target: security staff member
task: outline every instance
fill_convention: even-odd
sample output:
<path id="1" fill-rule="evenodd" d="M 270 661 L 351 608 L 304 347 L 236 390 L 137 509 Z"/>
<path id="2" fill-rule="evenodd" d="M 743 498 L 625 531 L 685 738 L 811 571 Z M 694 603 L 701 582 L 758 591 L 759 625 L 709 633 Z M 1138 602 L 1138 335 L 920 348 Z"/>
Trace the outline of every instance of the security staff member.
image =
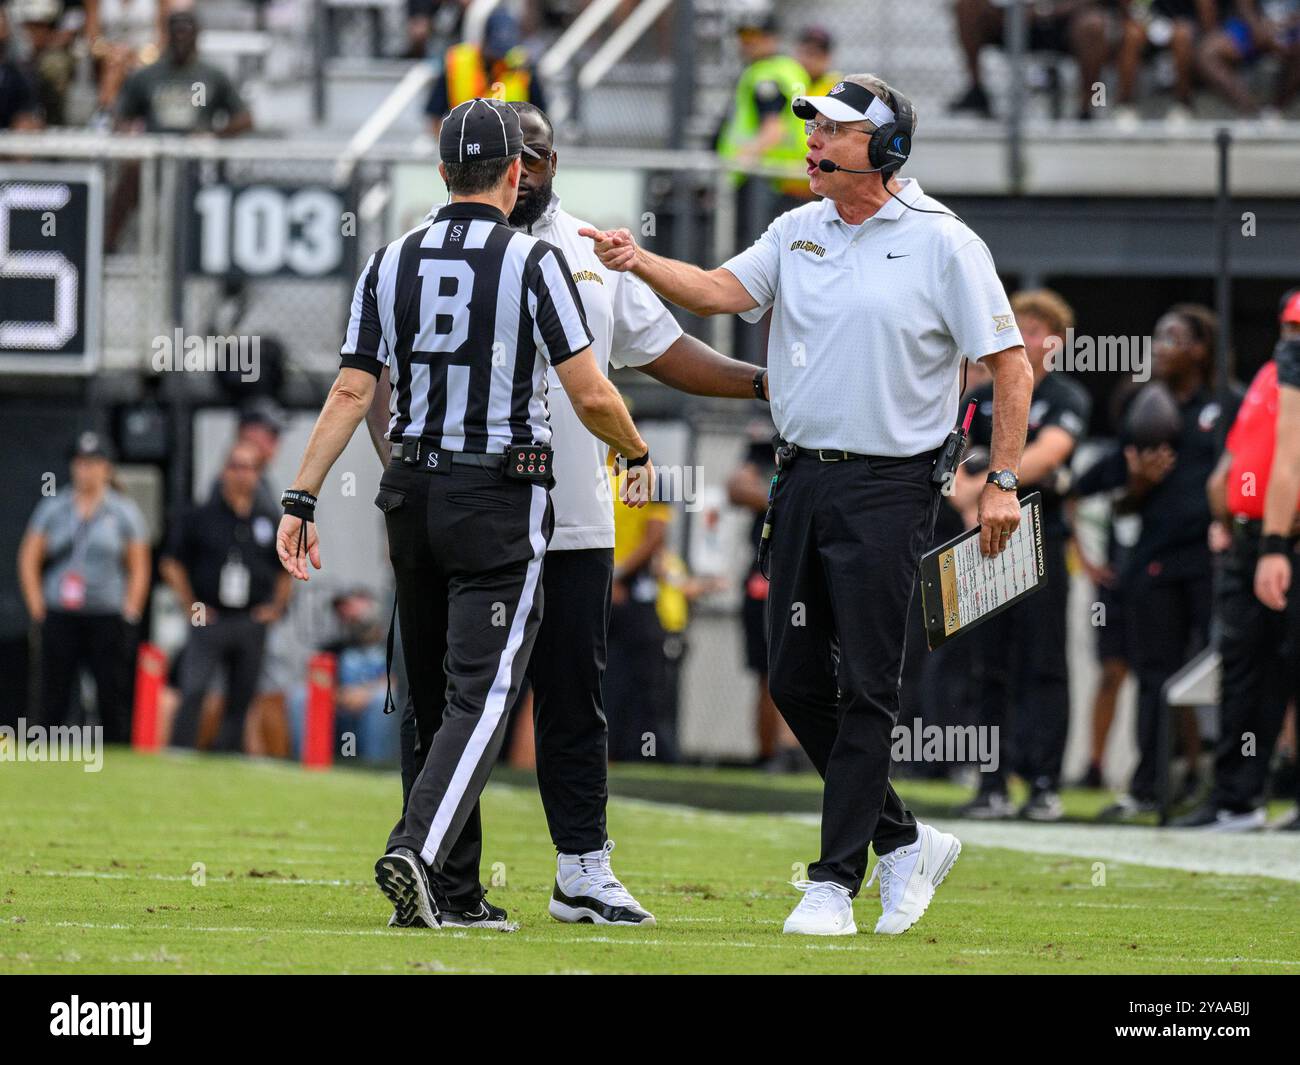
<path id="1" fill-rule="evenodd" d="M 1223 562 L 1216 598 L 1222 661 L 1221 720 L 1212 791 L 1205 805 L 1174 822 L 1175 826 L 1225 831 L 1247 830 L 1264 826 L 1268 766 L 1290 700 L 1300 700 L 1300 597 L 1291 590 L 1293 561 L 1300 536 L 1300 288 L 1285 295 L 1280 308 L 1281 336 L 1272 359 L 1260 369 L 1247 392 L 1227 440 L 1227 449 L 1207 487 L 1212 510 L 1231 521 L 1232 539 Z M 1300 813 L 1286 827 L 1300 831 Z"/>
<path id="2" fill-rule="evenodd" d="M 956 838 L 918 824 L 889 785 L 890 737 L 896 718 L 907 614 L 918 560 L 934 525 L 940 489 L 931 481 L 935 461 L 957 414 L 960 358 L 983 359 L 995 381 L 991 481 L 979 498 L 981 548 L 987 556 L 1000 552 L 1019 522 L 1016 469 L 1024 442 L 1032 376 L 1010 306 L 983 241 L 911 182 L 893 176 L 909 155 L 915 120 L 911 102 L 872 75 L 858 75 L 836 85 L 826 97 L 796 97 L 793 108 L 806 122 L 811 191 L 826 198 L 779 216 L 752 247 L 712 271 L 647 253 L 624 230 L 596 235 L 597 249 L 608 266 L 632 270 L 665 297 L 698 314 L 737 313 L 752 321 L 773 309 L 768 357 L 773 418 L 785 445 L 773 504 L 768 625 L 771 694 L 824 780 L 821 858 L 810 867 L 803 900 L 785 924 L 786 932 L 845 935 L 855 931 L 851 900 L 862 884 L 869 844 L 877 849 L 883 913 L 877 932 L 900 933 L 917 921 L 960 850 Z"/>
<path id="3" fill-rule="evenodd" d="M 628 502 L 643 506 L 652 485 L 648 451 L 619 396 L 595 364 L 588 326 L 562 251 L 506 225 L 519 188 L 523 142 L 516 113 L 503 103 L 475 98 L 450 112 L 442 126 L 440 171 L 452 199 L 438 214 L 371 256 L 356 286 L 338 377 L 311 437 L 294 488 L 287 492 L 278 541 L 281 561 L 297 578 L 308 579 L 307 562 L 321 566 L 314 520 L 315 493 L 371 404 L 379 373 L 386 362 L 394 385 L 390 406 L 392 458 L 375 503 L 385 512 L 407 671 L 417 715 L 441 717 L 419 774 L 375 874 L 400 926 L 441 924 L 427 874 L 441 870 L 462 832 L 479 832 L 478 798 L 503 739 L 507 711 L 517 695 L 542 612 L 541 569 L 553 522 L 548 487 L 552 478 L 546 373 L 553 366 L 583 424 L 629 461 Z M 471 923 L 483 907 L 468 915 L 448 914 L 449 923 Z"/>
<path id="4" fill-rule="evenodd" d="M 208 501 L 194 508 L 175 526 L 158 568 L 191 619 L 192 628 L 178 667 L 181 701 L 170 739 L 177 748 L 198 746 L 203 702 L 218 668 L 226 671 L 225 713 L 212 749 L 233 753 L 243 749 L 244 720 L 261 674 L 269 626 L 285 614 L 293 583 L 277 564 L 274 542 L 276 512 L 258 500 L 259 456 L 251 444 L 236 442 L 226 458 L 217 489 Z"/>
<path id="5" fill-rule="evenodd" d="M 590 920 L 615 924 L 654 924 L 654 918 L 628 893 L 611 868 L 606 822 L 608 730 L 602 695 L 614 564 L 615 531 L 605 446 L 585 429 L 553 369 L 548 372 L 548 404 L 556 453 L 556 484 L 552 492 L 555 528 L 548 546 L 542 582 L 547 605 L 527 671 L 532 689 L 538 784 L 557 856 L 557 873 L 549 910 L 559 921 Z M 525 146 L 518 198 L 509 224 L 560 248 L 569 266 L 593 337 L 592 352 L 602 373 L 610 365 L 632 366 L 667 385 L 695 394 L 754 399 L 756 367 L 721 355 L 683 331 L 658 298 L 638 277 L 604 268 L 581 231 L 589 225 L 563 209 L 552 185 L 558 166 L 554 129 L 544 112 L 528 103 L 511 103 L 519 118 Z M 462 913 L 482 896 L 478 846 L 464 834 L 433 883 L 435 894 Z M 402 721 L 404 790 L 408 793 L 437 724 L 436 717 L 417 721 L 414 704 L 408 700 Z M 372 404 L 370 423 L 382 459 L 388 456 L 380 439 L 388 426 L 388 387 L 386 370 Z"/>
<path id="6" fill-rule="evenodd" d="M 1092 400 L 1079 384 L 1052 370 L 1051 352 L 1060 350 L 1074 324 L 1073 310 L 1056 292 L 1046 289 L 1013 293 L 1010 302 L 1035 375 L 1026 446 L 1020 465 L 1021 495 L 1040 492 L 1046 586 L 1015 608 L 994 617 L 973 633 L 972 685 L 979 711 L 978 724 L 998 736 L 1002 749 L 996 770 L 979 773 L 979 792 L 961 811 L 962 816 L 989 820 L 1014 814 L 1007 795 L 1007 769 L 1012 770 L 1030 785 L 1030 795 L 1019 815 L 1031 820 L 1056 822 L 1064 813 L 1057 791 L 1068 732 L 1070 708 L 1067 627 L 1069 580 L 1065 554 L 1070 534 L 1063 507 L 1071 457 L 1088 424 Z M 993 390 L 985 383 L 968 396 L 977 404 L 969 438 L 973 447 L 988 448 L 992 433 Z M 967 474 L 974 462 L 961 467 L 954 496 L 963 510 L 984 480 L 984 471 Z"/>
<path id="7" fill-rule="evenodd" d="M 721 158 L 745 165 L 795 165 L 802 156 L 803 140 L 799 121 L 789 108 L 795 95 L 806 90 L 809 80 L 808 74 L 795 59 L 781 53 L 778 22 L 774 14 L 747 14 L 736 29 L 739 48 L 747 64 L 736 85 L 730 112 L 718 135 L 716 147 Z M 776 180 L 772 187 L 779 193 L 807 198 L 807 188 L 799 182 Z"/>

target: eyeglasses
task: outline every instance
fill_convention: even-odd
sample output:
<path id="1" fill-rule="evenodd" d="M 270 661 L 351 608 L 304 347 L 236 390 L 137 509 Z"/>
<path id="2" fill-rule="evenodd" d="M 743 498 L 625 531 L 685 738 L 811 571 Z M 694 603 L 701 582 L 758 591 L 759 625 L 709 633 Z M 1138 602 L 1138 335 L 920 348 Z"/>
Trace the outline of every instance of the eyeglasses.
<path id="1" fill-rule="evenodd" d="M 840 131 L 855 132 L 869 136 L 875 131 L 857 129 L 832 120 L 819 120 L 805 120 L 804 127 L 806 136 L 811 136 L 817 131 L 828 137 L 835 137 Z"/>
<path id="2" fill-rule="evenodd" d="M 549 166 L 551 151 L 549 147 L 542 145 L 530 145 L 524 144 L 522 158 L 523 166 L 531 172 L 537 173 L 544 172 Z"/>

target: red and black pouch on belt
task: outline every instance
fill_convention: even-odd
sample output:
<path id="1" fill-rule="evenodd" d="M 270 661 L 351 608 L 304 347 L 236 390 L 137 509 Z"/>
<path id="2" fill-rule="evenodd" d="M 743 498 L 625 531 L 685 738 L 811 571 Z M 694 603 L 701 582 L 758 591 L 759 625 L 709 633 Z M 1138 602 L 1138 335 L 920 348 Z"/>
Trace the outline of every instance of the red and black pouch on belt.
<path id="1" fill-rule="evenodd" d="M 548 445 L 529 444 L 508 447 L 505 453 L 504 473 L 506 477 L 538 484 L 549 484 L 553 482 L 553 449 Z"/>

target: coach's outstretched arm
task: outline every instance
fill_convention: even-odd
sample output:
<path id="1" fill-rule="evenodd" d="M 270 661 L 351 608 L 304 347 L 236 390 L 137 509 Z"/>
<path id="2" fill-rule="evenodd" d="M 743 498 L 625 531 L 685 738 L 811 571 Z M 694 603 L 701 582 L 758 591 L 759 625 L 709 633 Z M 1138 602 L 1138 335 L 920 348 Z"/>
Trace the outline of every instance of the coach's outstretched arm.
<path id="1" fill-rule="evenodd" d="M 318 495 L 326 476 L 343 451 L 370 408 L 376 385 L 376 376 L 363 370 L 344 367 L 339 372 L 310 436 L 298 473 L 292 483 L 292 489 Z M 308 581 L 307 559 L 316 570 L 322 569 L 315 521 L 307 522 L 304 554 L 297 549 L 304 520 L 286 513 L 279 524 L 276 545 L 281 564 L 293 577 Z"/>
<path id="2" fill-rule="evenodd" d="M 757 302 L 731 272 L 722 268 L 706 270 L 689 263 L 660 256 L 638 247 L 628 229 L 601 231 L 583 227 L 578 234 L 594 240 L 594 250 L 605 267 L 620 271 L 630 271 L 643 280 L 661 297 L 700 316 L 747 311 L 757 306 Z"/>

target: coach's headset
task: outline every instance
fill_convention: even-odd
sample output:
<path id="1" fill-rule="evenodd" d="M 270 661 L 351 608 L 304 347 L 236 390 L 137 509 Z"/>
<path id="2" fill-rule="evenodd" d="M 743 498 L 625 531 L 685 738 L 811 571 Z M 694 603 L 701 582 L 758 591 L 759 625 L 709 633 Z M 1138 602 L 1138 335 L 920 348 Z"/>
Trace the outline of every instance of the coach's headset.
<path id="1" fill-rule="evenodd" d="M 894 121 L 878 127 L 871 136 L 868 148 L 869 163 L 882 174 L 882 180 L 887 180 L 889 175 L 898 171 L 907 161 L 911 153 L 913 132 L 915 127 L 915 112 L 910 99 L 888 86 L 889 102 L 895 116 Z"/>

